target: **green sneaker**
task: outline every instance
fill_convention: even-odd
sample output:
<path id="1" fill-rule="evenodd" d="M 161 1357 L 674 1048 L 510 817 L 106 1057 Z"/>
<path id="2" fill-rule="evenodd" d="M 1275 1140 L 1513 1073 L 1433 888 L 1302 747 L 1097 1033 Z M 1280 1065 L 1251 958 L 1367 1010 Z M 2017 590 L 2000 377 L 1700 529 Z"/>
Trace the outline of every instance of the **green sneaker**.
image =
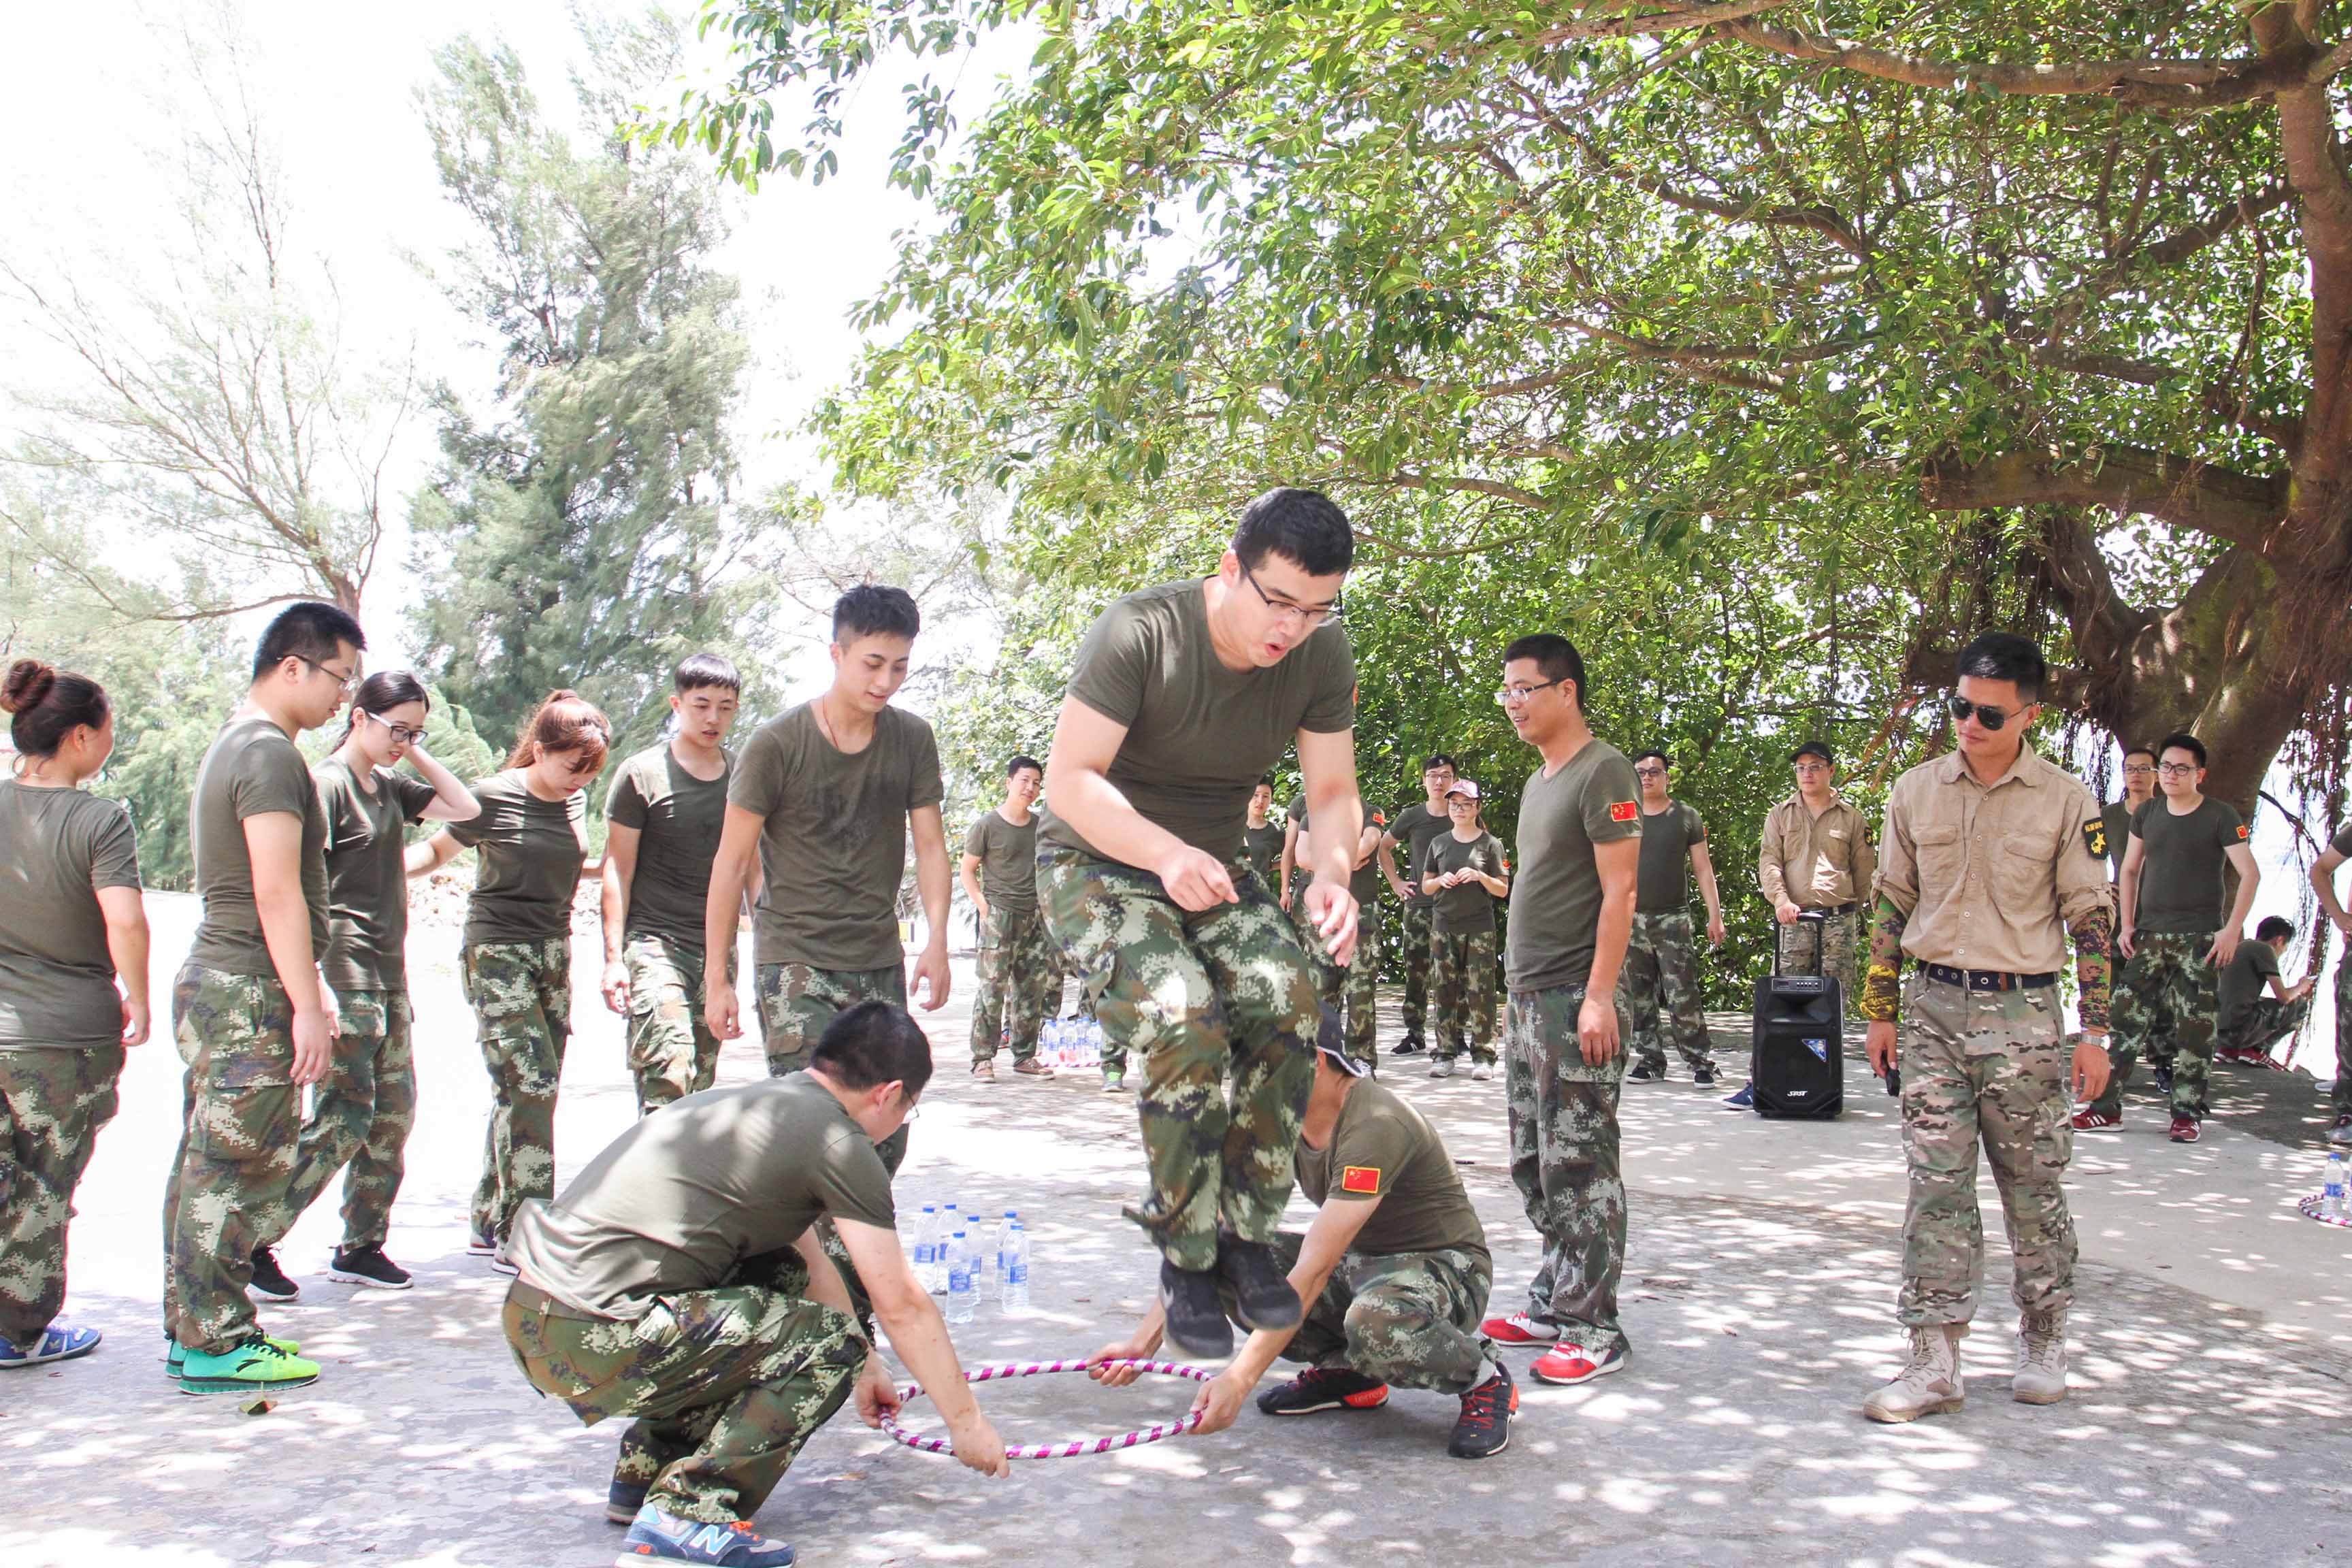
<path id="1" fill-rule="evenodd" d="M 257 1332 L 226 1352 L 216 1354 L 193 1350 L 184 1351 L 179 1382 L 182 1391 L 188 1394 L 266 1392 L 301 1386 L 316 1381 L 321 1370 L 317 1363 L 289 1353 Z"/>
<path id="2" fill-rule="evenodd" d="M 163 1359 L 167 1378 L 176 1382 L 182 1376 L 185 1353 L 176 1340 L 167 1336 L 167 1355 Z M 268 1345 L 289 1356 L 296 1355 L 300 1349 L 299 1342 L 289 1339 L 265 1335 Z"/>

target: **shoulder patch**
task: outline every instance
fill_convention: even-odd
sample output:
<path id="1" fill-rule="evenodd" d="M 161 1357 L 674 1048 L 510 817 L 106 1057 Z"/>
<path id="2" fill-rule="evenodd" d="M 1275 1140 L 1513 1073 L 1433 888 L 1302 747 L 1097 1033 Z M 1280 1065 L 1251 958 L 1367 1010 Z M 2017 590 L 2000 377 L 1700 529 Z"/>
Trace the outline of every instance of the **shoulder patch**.
<path id="1" fill-rule="evenodd" d="M 2105 826 L 2102 819 L 2095 818 L 2083 822 L 2081 831 L 2090 855 L 2095 858 L 2105 858 L 2108 853 Z"/>
<path id="2" fill-rule="evenodd" d="M 2250 836 L 2250 826 L 2242 822 L 2236 828 L 2236 836 L 2239 840 L 2243 841 L 2248 839 Z"/>
<path id="3" fill-rule="evenodd" d="M 1638 815 L 1638 807 L 1635 802 L 1627 801 L 1611 804 L 1609 813 L 1611 820 L 1616 822 L 1624 822 L 1635 820 Z"/>
<path id="4" fill-rule="evenodd" d="M 1382 1174 L 1381 1168 L 1355 1165 L 1344 1167 L 1340 1186 L 1341 1191 L 1350 1194 L 1367 1195 L 1381 1195 Z"/>

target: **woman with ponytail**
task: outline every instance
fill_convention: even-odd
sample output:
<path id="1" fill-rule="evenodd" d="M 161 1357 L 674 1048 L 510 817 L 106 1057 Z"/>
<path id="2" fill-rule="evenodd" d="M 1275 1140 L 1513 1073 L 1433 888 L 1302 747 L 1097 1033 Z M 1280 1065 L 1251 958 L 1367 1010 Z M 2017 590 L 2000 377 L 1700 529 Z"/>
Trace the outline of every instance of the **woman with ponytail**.
<path id="1" fill-rule="evenodd" d="M 478 849 L 478 864 L 461 947 L 461 972 L 467 999 L 477 1012 L 480 1042 L 494 1094 L 482 1175 L 473 1204 L 470 1250 L 493 1256 L 495 1266 L 512 1273 L 503 1250 L 515 1213 L 525 1199 L 553 1195 L 553 1115 L 569 1028 L 571 909 L 588 857 L 583 792 L 604 765 L 613 731 L 602 711 L 571 690 L 557 690 L 523 724 L 506 770 L 472 786 L 481 812 L 468 822 L 454 823 L 411 854 L 411 875 L 430 871 L 469 847 Z"/>
<path id="2" fill-rule="evenodd" d="M 408 1289 L 411 1276 L 384 1254 L 390 1212 L 404 1173 L 404 1150 L 414 1120 L 415 1085 L 404 964 L 406 826 L 417 821 L 472 821 L 481 809 L 472 795 L 423 744 L 430 696 L 414 674 L 390 670 L 367 676 L 352 697 L 345 734 L 334 752 L 310 770 L 324 814 L 329 938 L 320 968 L 335 998 L 339 1028 L 327 1077 L 314 1093 L 282 1210 L 267 1232 L 274 1247 L 341 1169 L 345 1170 L 342 1240 L 330 1261 L 329 1278 L 366 1287 Z M 415 775 L 394 771 L 405 760 Z"/>
<path id="3" fill-rule="evenodd" d="M 125 1048 L 143 1043 L 149 1034 L 148 937 L 131 823 L 123 806 L 79 788 L 103 767 L 114 744 L 111 707 L 98 683 L 26 658 L 9 667 L 0 691 L 17 756 L 13 775 L 0 783 L 0 1370 L 82 1356 L 98 1347 L 100 1332 L 57 1321 L 65 1296 L 68 1231 L 73 1192 L 91 1156 L 96 1134 L 115 1114 Z"/>

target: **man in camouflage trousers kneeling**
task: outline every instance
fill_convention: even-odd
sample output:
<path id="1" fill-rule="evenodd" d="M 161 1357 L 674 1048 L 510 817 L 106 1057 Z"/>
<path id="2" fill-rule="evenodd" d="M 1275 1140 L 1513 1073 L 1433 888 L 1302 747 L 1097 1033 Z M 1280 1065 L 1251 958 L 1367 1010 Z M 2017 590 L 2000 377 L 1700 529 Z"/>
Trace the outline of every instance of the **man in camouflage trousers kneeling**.
<path id="1" fill-rule="evenodd" d="M 893 1004 L 869 1000 L 836 1015 L 800 1073 L 691 1096 L 648 1113 L 599 1154 L 555 1201 L 527 1200 L 513 1224 L 509 1250 L 520 1271 L 504 1307 L 503 1328 L 517 1361 L 535 1389 L 564 1400 L 585 1424 L 628 1416 L 608 1494 L 607 1517 L 630 1526 L 620 1559 L 780 1568 L 793 1560 L 790 1545 L 758 1536 L 749 1523 L 809 1437 L 852 1396 L 869 1426 L 899 1405 L 891 1380 L 815 1227 L 829 1218 L 894 1348 L 945 1415 L 957 1458 L 982 1474 L 1009 1475 L 1002 1442 L 971 1394 L 937 1307 L 911 1272 L 897 1237 L 889 1177 L 876 1146 L 902 1129 L 931 1073 L 930 1046 L 910 1016 Z"/>
<path id="2" fill-rule="evenodd" d="M 2081 781 L 2023 747 L 2047 673 L 2042 654 L 2021 637 L 1987 633 L 1961 652 L 1950 706 L 1958 750 L 1906 772 L 1889 795 L 1864 1000 L 1871 1067 L 1884 1074 L 1901 1053 L 1902 1104 L 1909 1181 L 1899 1320 L 1910 1333 L 1911 1357 L 1896 1377 L 1867 1396 L 1864 1415 L 1890 1424 L 1963 1408 L 1959 1347 L 1974 1314 L 1984 1255 L 1976 1173 L 1979 1143 L 1992 1164 L 2014 1253 L 2021 1344 L 2011 1394 L 2023 1404 L 2053 1405 L 2065 1395 L 2065 1327 L 2078 1247 L 2060 1179 L 2070 1157 L 2069 1076 L 2077 1098 L 2095 1098 L 2109 1076 L 2105 1043 L 2116 912 L 2103 862 L 2100 805 Z M 2069 1053 L 2056 983 L 2070 931 L 2074 941 L 2082 1026 Z M 1900 963 L 1906 955 L 1922 968 L 1898 994 Z"/>

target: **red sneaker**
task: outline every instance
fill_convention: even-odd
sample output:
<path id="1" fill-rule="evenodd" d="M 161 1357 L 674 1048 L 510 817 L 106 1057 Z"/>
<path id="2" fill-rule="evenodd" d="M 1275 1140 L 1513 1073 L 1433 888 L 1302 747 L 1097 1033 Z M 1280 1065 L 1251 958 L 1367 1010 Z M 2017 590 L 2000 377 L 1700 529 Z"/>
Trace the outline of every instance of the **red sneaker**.
<path id="1" fill-rule="evenodd" d="M 1626 1360 L 1623 1348 L 1613 1348 L 1595 1353 L 1573 1343 L 1563 1343 L 1534 1361 L 1530 1372 L 1540 1381 L 1558 1385 L 1572 1385 L 1585 1383 L 1621 1369 Z"/>
<path id="2" fill-rule="evenodd" d="M 2195 1118 L 2177 1114 L 2171 1121 L 2169 1135 L 2171 1141 L 2177 1143 L 2193 1143 L 2200 1139 L 2200 1123 Z"/>
<path id="3" fill-rule="evenodd" d="M 1517 1345 L 1539 1344 L 1551 1345 L 1559 1340 L 1559 1329 L 1556 1326 L 1539 1321 L 1522 1312 L 1490 1318 L 1483 1321 L 1480 1327 L 1481 1334 L 1499 1343 Z"/>
<path id="4" fill-rule="evenodd" d="M 2110 1130 L 2119 1127 L 2121 1119 L 2119 1114 L 2102 1113 L 2089 1107 L 2085 1107 L 2073 1114 L 2071 1124 L 2075 1131 L 2084 1131 Z"/>

